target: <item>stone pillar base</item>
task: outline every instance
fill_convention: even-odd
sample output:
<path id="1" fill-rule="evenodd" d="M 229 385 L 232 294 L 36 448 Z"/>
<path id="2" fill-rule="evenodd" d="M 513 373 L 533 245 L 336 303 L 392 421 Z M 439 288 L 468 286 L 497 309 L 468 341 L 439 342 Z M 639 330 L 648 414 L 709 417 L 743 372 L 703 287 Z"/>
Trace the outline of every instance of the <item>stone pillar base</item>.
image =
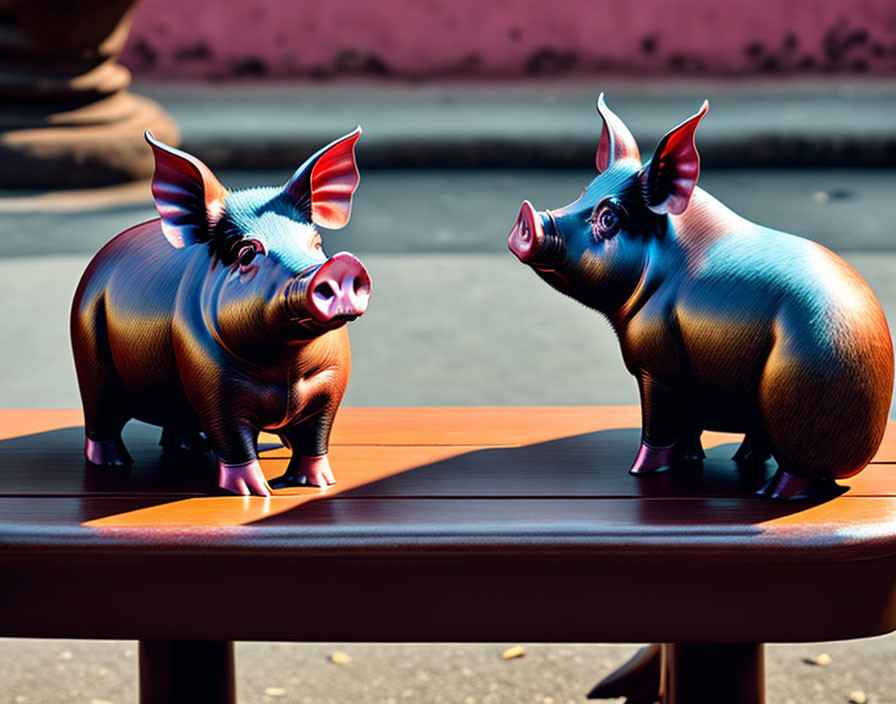
<path id="1" fill-rule="evenodd" d="M 179 132 L 172 118 L 150 99 L 122 91 L 104 100 L 74 110 L 41 115 L 37 110 L 19 110 L 0 117 L 0 189 L 82 188 L 111 185 L 151 177 L 153 170 L 153 155 L 143 136 L 144 130 L 149 129 L 160 139 L 170 144 L 179 144 Z"/>
<path id="2" fill-rule="evenodd" d="M 0 0 L 0 135 L 0 189 L 49 189 L 106 186 L 150 177 L 153 169 L 152 151 L 144 142 L 143 133 L 146 128 L 168 144 L 179 145 L 179 135 L 174 121 L 153 101 L 127 92 L 131 73 L 116 61 L 132 23 L 134 0 Z"/>

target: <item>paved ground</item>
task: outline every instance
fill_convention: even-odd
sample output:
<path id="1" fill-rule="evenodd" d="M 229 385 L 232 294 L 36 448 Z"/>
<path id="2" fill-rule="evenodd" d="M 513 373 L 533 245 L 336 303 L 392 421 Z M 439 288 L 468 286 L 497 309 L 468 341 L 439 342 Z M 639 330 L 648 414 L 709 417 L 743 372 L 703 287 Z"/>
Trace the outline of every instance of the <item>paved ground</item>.
<path id="1" fill-rule="evenodd" d="M 523 199 L 530 199 L 537 208 L 557 208 L 576 199 L 595 174 L 590 161 L 577 169 L 537 170 L 533 169 L 369 170 L 361 163 L 361 182 L 353 203 L 353 219 L 344 230 L 324 232 L 327 250 L 349 249 L 362 253 L 505 253 L 507 236 Z M 893 199 L 896 194 L 896 169 L 714 169 L 706 167 L 699 184 L 739 213 L 760 223 L 807 236 L 837 251 L 892 251 L 896 245 Z M 55 254 L 91 254 L 112 235 L 133 224 L 157 216 L 145 183 L 91 192 L 65 192 L 48 195 L 0 191 L 0 257 Z M 292 173 L 290 169 L 260 171 L 216 171 L 221 182 L 233 188 L 284 183 Z"/>
<path id="2" fill-rule="evenodd" d="M 588 171 L 373 171 L 363 174 L 351 222 L 345 230 L 325 234 L 327 251 L 352 250 L 366 261 L 374 281 L 371 310 L 351 327 L 354 367 L 346 403 L 354 405 L 543 404 L 638 403 L 634 382 L 623 367 L 616 339 L 607 323 L 599 316 L 550 290 L 506 250 L 506 237 L 524 197 L 539 205 L 556 207 L 574 199 L 591 175 Z M 72 292 L 91 254 L 113 233 L 154 215 L 145 194 L 127 190 L 137 200 L 110 208 L 107 195 L 78 199 L 70 194 L 42 212 L 26 212 L 24 200 L 0 202 L 0 313 L 12 344 L 0 346 L 0 406 L 70 407 L 79 405 L 68 342 L 67 319 Z M 703 184 L 740 212 L 768 224 L 810 235 L 843 255 L 871 283 L 891 320 L 896 320 L 896 239 L 889 228 L 892 193 L 896 193 L 896 170 L 858 170 L 721 170 L 707 173 Z M 237 186 L 284 181 L 288 172 L 250 174 L 221 172 L 223 182 Z"/>
<path id="3" fill-rule="evenodd" d="M 646 157 L 664 133 L 697 111 L 706 97 L 712 102 L 709 114 L 701 123 L 699 137 L 706 163 L 715 166 L 803 165 L 810 166 L 896 165 L 896 86 L 892 81 L 852 79 L 784 81 L 777 80 L 643 81 L 598 78 L 490 83 L 455 83 L 407 84 L 392 82 L 216 85 L 137 85 L 136 90 L 159 100 L 180 124 L 185 145 L 213 165 L 259 168 L 291 165 L 321 145 L 361 124 L 366 132 L 357 149 L 367 167 L 496 166 L 574 166 L 590 163 L 601 125 L 594 106 L 598 92 L 605 91 L 608 103 L 630 127 Z"/>
<path id="4" fill-rule="evenodd" d="M 526 645 L 524 657 L 504 661 L 499 655 L 511 644 L 459 645 L 420 645 L 239 643 L 236 649 L 239 704 L 558 704 L 583 704 L 590 687 L 637 651 L 636 645 Z M 0 640 L 0 701 L 18 704 L 76 703 L 81 704 L 136 704 L 136 643 L 17 640 Z M 859 690 L 867 695 L 867 704 L 894 704 L 893 663 L 896 656 L 896 637 L 839 643 L 768 646 L 766 659 L 768 704 L 849 704 L 851 694 Z M 823 653 L 831 656 L 830 666 L 820 666 L 809 663 Z M 350 656 L 348 664 L 335 664 L 330 657 L 337 652 Z M 621 703 L 622 699 L 603 701 Z"/>

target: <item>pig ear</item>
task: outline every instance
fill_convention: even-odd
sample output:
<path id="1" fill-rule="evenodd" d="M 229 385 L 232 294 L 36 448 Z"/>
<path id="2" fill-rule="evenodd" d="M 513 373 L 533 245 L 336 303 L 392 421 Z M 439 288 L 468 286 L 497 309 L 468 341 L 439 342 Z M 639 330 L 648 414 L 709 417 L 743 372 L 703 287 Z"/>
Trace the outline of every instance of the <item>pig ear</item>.
<path id="1" fill-rule="evenodd" d="M 147 130 L 144 137 L 152 148 L 155 159 L 155 169 L 151 186 L 153 195 L 161 220 L 163 234 L 174 247 L 180 248 L 193 243 L 210 240 L 212 230 L 223 212 L 227 192 L 207 166 L 194 156 L 160 142 Z"/>
<path id="2" fill-rule="evenodd" d="M 361 133 L 360 125 L 355 130 L 320 150 L 309 158 L 295 173 L 284 187 L 285 192 L 292 196 L 308 214 L 314 224 L 330 229 L 338 229 L 344 227 L 350 219 L 352 197 L 359 183 L 359 174 L 355 159 L 355 145 Z"/>
<path id="3" fill-rule="evenodd" d="M 602 173 L 613 163 L 620 160 L 631 159 L 637 160 L 640 166 L 640 152 L 633 136 L 621 119 L 606 106 L 603 91 L 598 97 L 597 109 L 603 120 L 603 128 L 596 155 L 597 172 Z"/>
<path id="4" fill-rule="evenodd" d="M 695 144 L 694 135 L 699 122 L 708 111 L 709 103 L 705 100 L 699 112 L 665 135 L 659 143 L 652 159 L 642 172 L 642 188 L 647 206 L 656 214 L 680 214 L 686 209 L 699 176 L 700 160 Z"/>

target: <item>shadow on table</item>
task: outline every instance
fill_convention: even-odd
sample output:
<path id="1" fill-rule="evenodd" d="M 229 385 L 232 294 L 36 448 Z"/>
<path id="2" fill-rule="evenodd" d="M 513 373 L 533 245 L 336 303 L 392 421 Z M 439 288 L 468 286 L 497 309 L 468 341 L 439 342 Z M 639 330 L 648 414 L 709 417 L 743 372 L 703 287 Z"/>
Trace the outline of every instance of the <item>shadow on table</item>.
<path id="1" fill-rule="evenodd" d="M 164 453 L 158 443 L 161 432 L 160 428 L 132 420 L 125 428 L 123 438 L 134 461 L 130 467 L 98 467 L 86 461 L 83 454 L 84 430 L 81 426 L 65 428 L 0 440 L 0 501 L 7 504 L 6 511 L 16 511 L 9 503 L 17 497 L 39 496 L 55 499 L 52 503 L 44 502 L 46 514 L 33 517 L 53 523 L 86 522 L 109 515 L 174 502 L 192 497 L 229 495 L 217 487 L 218 468 L 214 456 L 208 452 L 186 452 Z M 262 444 L 260 450 L 271 449 L 280 445 Z M 4 511 L 0 502 L 0 521 Z"/>
<path id="2" fill-rule="evenodd" d="M 530 506 L 533 511 L 546 499 L 565 502 L 570 521 L 599 512 L 606 516 L 623 511 L 619 519 L 690 527 L 732 522 L 757 523 L 804 510 L 816 503 L 806 502 L 782 503 L 754 497 L 753 493 L 775 469 L 772 462 L 744 472 L 730 458 L 738 446 L 730 444 L 709 448 L 702 467 L 635 477 L 626 472 L 640 440 L 638 428 L 603 430 L 524 446 L 477 449 L 448 459 L 399 470 L 385 478 L 340 491 L 338 482 L 331 490 L 286 511 L 258 520 L 252 525 L 371 523 L 409 519 L 398 501 L 376 501 L 385 497 L 430 500 L 444 518 L 464 514 L 473 523 L 522 521 L 521 506 Z M 79 520 L 85 522 L 112 514 L 198 497 L 223 494 L 217 487 L 217 465 L 211 453 L 182 452 L 163 454 L 158 444 L 159 428 L 134 421 L 125 428 L 124 439 L 135 463 L 129 468 L 102 468 L 83 461 L 83 428 L 74 427 L 0 440 L 0 497 L 37 496 L 68 497 L 76 503 Z M 609 501 L 600 499 L 651 499 L 647 501 Z"/>
<path id="3" fill-rule="evenodd" d="M 779 502 L 757 497 L 753 494 L 777 468 L 773 461 L 745 470 L 730 459 L 739 445 L 731 443 L 709 448 L 702 466 L 635 477 L 627 472 L 639 444 L 640 430 L 632 428 L 599 431 L 522 446 L 481 449 L 405 470 L 385 478 L 341 491 L 331 492 L 294 509 L 256 521 L 253 525 L 339 525 L 384 525 L 419 519 L 423 508 L 411 500 L 429 501 L 433 527 L 443 520 L 457 522 L 462 516 L 472 524 L 519 523 L 549 515 L 562 515 L 566 526 L 598 515 L 610 522 L 629 521 L 641 524 L 681 525 L 683 531 L 719 524 L 756 524 L 805 510 L 824 501 Z"/>

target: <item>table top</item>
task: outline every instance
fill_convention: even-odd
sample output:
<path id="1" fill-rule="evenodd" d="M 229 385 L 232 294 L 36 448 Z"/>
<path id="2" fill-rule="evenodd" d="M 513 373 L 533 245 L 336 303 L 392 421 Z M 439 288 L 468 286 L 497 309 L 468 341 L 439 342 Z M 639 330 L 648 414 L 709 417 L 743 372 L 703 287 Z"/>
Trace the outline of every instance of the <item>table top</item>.
<path id="1" fill-rule="evenodd" d="M 638 407 L 473 408 L 343 408 L 333 429 L 330 458 L 338 483 L 325 492 L 312 487 L 280 490 L 272 498 L 224 496 L 217 492 L 214 458 L 185 452 L 162 458 L 158 428 L 131 422 L 123 439 L 136 462 L 130 469 L 97 468 L 84 463 L 82 416 L 77 410 L 4 410 L 0 420 L 0 635 L 325 640 L 756 641 L 837 639 L 896 630 L 896 424 L 892 423 L 881 449 L 864 472 L 843 482 L 850 490 L 828 502 L 774 502 L 751 494 L 774 469 L 774 462 L 751 474 L 741 474 L 730 459 L 741 437 L 709 431 L 702 436 L 707 456 L 703 469 L 635 478 L 626 473 L 640 440 Z M 269 479 L 282 474 L 290 456 L 274 436 L 261 435 L 262 465 Z"/>

